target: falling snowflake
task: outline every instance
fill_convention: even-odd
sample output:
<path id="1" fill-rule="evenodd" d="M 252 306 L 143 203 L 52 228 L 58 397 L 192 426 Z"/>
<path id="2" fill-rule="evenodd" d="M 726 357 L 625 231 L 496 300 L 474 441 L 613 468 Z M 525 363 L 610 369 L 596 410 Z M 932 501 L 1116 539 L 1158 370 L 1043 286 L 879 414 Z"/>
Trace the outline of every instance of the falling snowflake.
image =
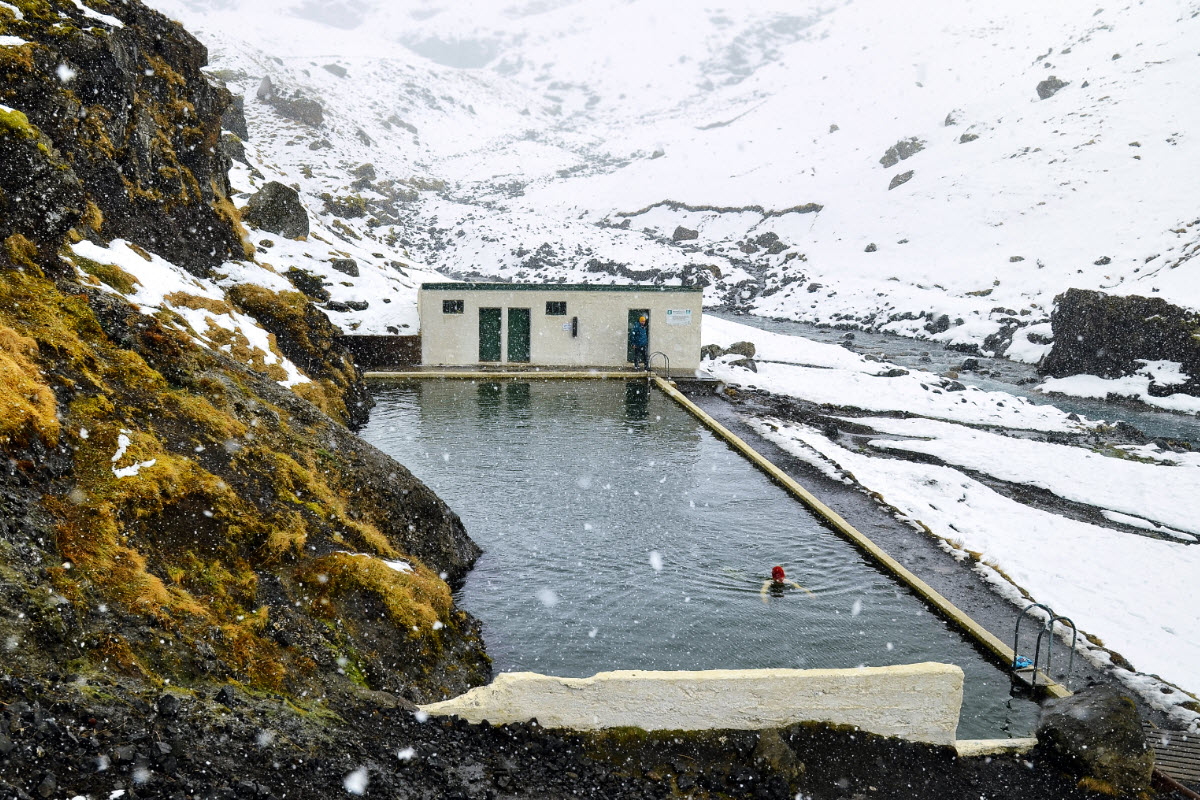
<path id="1" fill-rule="evenodd" d="M 343 783 L 346 791 L 351 794 L 357 795 L 361 795 L 365 793 L 369 780 L 368 772 L 366 767 L 361 767 L 345 776 Z"/>

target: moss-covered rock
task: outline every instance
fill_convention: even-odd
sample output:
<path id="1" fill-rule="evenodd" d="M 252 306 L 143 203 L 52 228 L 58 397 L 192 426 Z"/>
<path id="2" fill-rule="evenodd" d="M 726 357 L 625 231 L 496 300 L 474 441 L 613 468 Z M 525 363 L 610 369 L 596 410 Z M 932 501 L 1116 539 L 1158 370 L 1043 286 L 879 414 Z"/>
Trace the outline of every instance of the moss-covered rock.
<path id="1" fill-rule="evenodd" d="M 297 292 L 277 293 L 255 285 L 245 284 L 232 287 L 229 292 L 230 299 L 240 309 L 254 318 L 261 326 L 274 335 L 281 351 L 313 380 L 313 384 L 303 384 L 295 388 L 297 392 L 335 418 L 352 427 L 365 423 L 373 403 L 360 373 L 354 365 L 352 356 L 339 341 L 340 332 L 319 309 L 315 308 L 304 295 Z"/>
<path id="2" fill-rule="evenodd" d="M 300 200 L 298 192 L 293 188 L 275 181 L 270 181 L 251 197 L 244 212 L 244 218 L 246 222 L 259 228 L 292 239 L 307 237 L 310 230 L 307 212 Z"/>
<path id="3" fill-rule="evenodd" d="M 200 70 L 207 60 L 207 50 L 179 26 L 136 0 L 103 7 L 125 24 L 119 28 L 96 22 L 71 0 L 41 0 L 21 3 L 23 19 L 7 21 L 6 31 L 31 43 L 20 48 L 0 48 L 0 102 L 21 112 L 27 127 L 8 112 L 0 123 L 0 139 L 9 142 L 0 164 L 15 166 L 0 170 L 0 197 L 19 197 L 33 175 L 41 182 L 49 169 L 64 172 L 47 204 L 50 227 L 44 239 L 57 237 L 59 228 L 73 226 L 87 199 L 102 215 L 104 237 L 127 239 L 201 274 L 220 262 L 248 253 L 240 235 L 237 213 L 229 201 L 228 159 L 217 146 L 222 114 L 232 99 L 228 91 L 211 85 Z M 12 151 L 13 138 L 37 147 L 43 157 L 34 165 L 30 151 Z M 85 188 L 81 199 L 61 196 L 75 179 Z"/>
<path id="4" fill-rule="evenodd" d="M 224 355 L 206 349 L 113 294 L 71 282 L 55 283 L 32 266 L 20 267 L 5 255 L 0 258 L 0 398 L 8 412 L 0 428 L 0 449 L 10 468 L 0 473 L 0 494 L 7 522 L 0 524 L 0 638 L 34 636 L 15 666 L 48 659 L 76 670 L 120 673 L 175 685 L 226 679 L 288 693 L 321 692 L 357 677 L 374 689 L 391 689 L 419 699 L 439 698 L 486 680 L 489 670 L 476 623 L 454 607 L 441 574 L 460 579 L 479 553 L 456 515 L 407 471 L 285 388 Z M 411 573 L 391 568 L 392 560 L 410 564 Z M 351 676 L 342 664 L 350 655 L 357 666 Z M 325 340 L 319 336 L 305 340 L 315 349 Z"/>

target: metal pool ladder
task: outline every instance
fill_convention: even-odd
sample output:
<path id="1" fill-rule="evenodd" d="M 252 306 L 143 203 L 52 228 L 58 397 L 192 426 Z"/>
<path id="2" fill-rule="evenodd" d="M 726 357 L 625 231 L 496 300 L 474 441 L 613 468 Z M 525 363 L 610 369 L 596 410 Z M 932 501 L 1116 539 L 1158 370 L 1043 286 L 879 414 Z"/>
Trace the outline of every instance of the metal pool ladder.
<path id="1" fill-rule="evenodd" d="M 1040 657 L 1043 637 L 1047 638 L 1048 642 L 1044 673 L 1050 681 L 1054 679 L 1051 670 L 1053 656 L 1054 634 L 1055 623 L 1070 627 L 1072 635 L 1071 639 L 1070 656 L 1067 671 L 1064 676 L 1064 684 L 1068 681 L 1072 671 L 1077 637 L 1077 630 L 1073 621 L 1066 617 L 1058 615 L 1048 605 L 1033 602 L 1022 611 L 1016 622 L 1013 647 L 1014 659 L 1011 669 L 1013 674 L 1031 687 L 1037 686 Z M 1028 613 L 1031 617 L 1034 608 L 1043 610 L 1046 616 L 1038 632 L 1033 660 L 1020 655 L 1018 647 L 1021 624 Z"/>
<path id="2" fill-rule="evenodd" d="M 655 351 L 648 356 L 647 363 L 647 371 L 651 371 L 652 362 L 655 356 L 661 356 L 665 362 L 666 368 L 666 377 L 669 381 L 670 377 L 669 357 L 663 351 Z"/>

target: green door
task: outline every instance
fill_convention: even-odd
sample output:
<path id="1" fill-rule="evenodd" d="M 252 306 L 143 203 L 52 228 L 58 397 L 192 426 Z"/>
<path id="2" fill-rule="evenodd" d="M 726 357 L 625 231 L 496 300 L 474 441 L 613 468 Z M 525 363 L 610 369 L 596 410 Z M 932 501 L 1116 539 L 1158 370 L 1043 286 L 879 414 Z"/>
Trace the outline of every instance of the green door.
<path id="1" fill-rule="evenodd" d="M 628 314 L 627 343 L 627 362 L 634 362 L 633 343 L 633 332 L 638 323 L 639 318 L 644 315 L 647 319 L 647 332 L 648 336 L 647 355 L 649 354 L 649 334 L 651 322 L 650 311 L 647 309 L 629 309 Z"/>
<path id="2" fill-rule="evenodd" d="M 529 308 L 508 308 L 508 362 L 530 362 L 530 321 L 531 317 Z"/>
<path id="3" fill-rule="evenodd" d="M 501 362 L 501 308 L 479 308 L 479 362 Z"/>

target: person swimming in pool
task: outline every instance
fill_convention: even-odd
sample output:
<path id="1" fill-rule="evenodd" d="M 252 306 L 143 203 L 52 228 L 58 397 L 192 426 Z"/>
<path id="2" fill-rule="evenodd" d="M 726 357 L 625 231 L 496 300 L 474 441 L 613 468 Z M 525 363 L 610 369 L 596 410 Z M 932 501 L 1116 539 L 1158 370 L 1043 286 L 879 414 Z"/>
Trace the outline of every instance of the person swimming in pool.
<path id="1" fill-rule="evenodd" d="M 764 581 L 760 590 L 760 594 L 764 603 L 768 603 L 768 593 L 775 597 L 782 597 L 785 591 L 790 587 L 802 590 L 811 596 L 815 596 L 813 592 L 794 581 L 787 580 L 783 566 L 777 565 L 772 568 L 770 579 Z"/>

